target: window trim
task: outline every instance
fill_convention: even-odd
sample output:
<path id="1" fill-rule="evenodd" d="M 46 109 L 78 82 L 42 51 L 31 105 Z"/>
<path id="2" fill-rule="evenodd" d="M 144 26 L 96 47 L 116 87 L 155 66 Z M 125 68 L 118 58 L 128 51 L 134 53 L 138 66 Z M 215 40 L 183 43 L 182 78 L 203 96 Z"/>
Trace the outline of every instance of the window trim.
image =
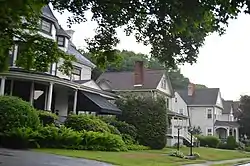
<path id="1" fill-rule="evenodd" d="M 52 24 L 53 24 L 50 20 L 43 18 L 41 18 L 40 24 L 40 28 L 41 32 L 45 33 L 51 36 L 52 36 Z M 42 29 L 42 22 L 44 21 L 50 23 L 50 28 L 49 32 L 45 30 Z"/>
<path id="2" fill-rule="evenodd" d="M 61 47 L 65 47 L 65 41 L 66 43 L 65 37 L 61 36 L 57 36 L 57 42 L 58 46 Z M 59 41 L 58 38 L 63 38 L 63 45 L 60 45 L 58 42 Z"/>
<path id="3" fill-rule="evenodd" d="M 211 119 L 213 118 L 213 110 L 211 108 L 207 108 L 206 111 L 206 117 L 207 119 Z M 208 112 L 211 111 L 211 115 L 210 113 L 211 117 L 209 118 L 208 118 L 208 114 L 209 116 Z"/>
<path id="4" fill-rule="evenodd" d="M 206 136 L 211 136 L 213 135 L 213 131 L 212 127 L 207 127 L 206 130 Z M 210 130 L 211 129 L 211 134 L 212 135 L 207 134 L 209 133 L 210 133 L 210 132 L 207 131 Z"/>
<path id="5" fill-rule="evenodd" d="M 73 80 L 72 77 L 74 75 L 76 75 L 80 77 L 79 81 L 80 79 L 81 81 L 82 68 L 75 65 L 73 65 L 73 69 L 71 74 L 70 79 Z M 73 71 L 75 69 L 76 69 L 80 71 L 79 76 L 78 74 L 74 74 Z"/>

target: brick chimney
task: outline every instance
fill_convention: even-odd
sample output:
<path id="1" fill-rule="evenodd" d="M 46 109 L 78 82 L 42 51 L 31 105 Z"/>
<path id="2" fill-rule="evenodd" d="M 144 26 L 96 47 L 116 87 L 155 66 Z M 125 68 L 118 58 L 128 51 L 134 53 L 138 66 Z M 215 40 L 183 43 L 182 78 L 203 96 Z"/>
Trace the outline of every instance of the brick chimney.
<path id="1" fill-rule="evenodd" d="M 191 83 L 189 83 L 188 88 L 188 96 L 193 96 L 195 92 L 195 84 Z"/>
<path id="2" fill-rule="evenodd" d="M 143 61 L 136 61 L 135 63 L 134 78 L 134 86 L 139 87 L 137 86 L 141 86 L 143 85 L 144 77 L 144 68 Z"/>

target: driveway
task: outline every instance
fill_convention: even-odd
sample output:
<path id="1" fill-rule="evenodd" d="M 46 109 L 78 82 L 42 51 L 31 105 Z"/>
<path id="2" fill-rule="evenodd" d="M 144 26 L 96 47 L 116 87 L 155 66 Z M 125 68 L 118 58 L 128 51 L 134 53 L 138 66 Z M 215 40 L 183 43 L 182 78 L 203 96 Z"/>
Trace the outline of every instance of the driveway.
<path id="1" fill-rule="evenodd" d="M 4 149 L 0 148 L 0 166 L 111 166 L 111 165 L 95 161 L 84 159 L 79 159 L 68 157 L 61 156 L 49 154 L 39 153 L 41 152 L 26 151 L 16 150 Z"/>

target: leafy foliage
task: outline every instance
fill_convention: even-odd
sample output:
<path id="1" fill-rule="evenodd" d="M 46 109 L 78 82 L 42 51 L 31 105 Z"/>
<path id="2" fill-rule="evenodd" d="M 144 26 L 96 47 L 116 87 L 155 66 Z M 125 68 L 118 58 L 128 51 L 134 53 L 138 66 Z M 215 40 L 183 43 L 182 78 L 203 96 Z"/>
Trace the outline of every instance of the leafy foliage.
<path id="1" fill-rule="evenodd" d="M 35 109 L 27 102 L 24 101 L 19 98 L 15 97 L 7 96 L 0 96 L 0 132 L 9 131 L 16 128 L 23 127 L 37 128 L 39 125 L 39 119 Z"/>
<path id="2" fill-rule="evenodd" d="M 214 136 L 197 136 L 198 139 L 200 143 L 200 146 L 208 147 L 207 146 L 212 148 L 216 148 L 218 147 L 220 142 L 219 138 L 218 138 Z"/>
<path id="3" fill-rule="evenodd" d="M 130 96 L 128 98 L 119 100 L 117 102 L 118 107 L 123 110 L 123 114 L 117 118 L 120 119 L 118 120 L 124 121 L 135 126 L 137 129 L 137 139 L 140 144 L 146 146 L 148 146 L 153 149 L 161 149 L 165 147 L 166 143 L 166 135 L 165 137 L 167 127 L 166 124 L 167 116 L 165 104 L 165 100 L 161 98 L 155 99 L 150 97 Z"/>
<path id="4" fill-rule="evenodd" d="M 14 43 L 14 38 L 20 38 L 26 40 L 27 30 L 36 32 L 41 8 L 44 5 L 51 2 L 55 9 L 62 13 L 66 10 L 72 13 L 72 17 L 68 19 L 69 26 L 75 23 L 87 21 L 85 14 L 90 10 L 93 14 L 91 20 L 97 22 L 96 35 L 91 39 L 87 39 L 88 48 L 95 58 L 99 66 L 103 66 L 109 62 L 113 62 L 118 58 L 115 54 L 115 48 L 119 42 L 116 30 L 119 28 L 123 28 L 127 35 L 134 35 L 137 41 L 147 45 L 151 45 L 151 55 L 160 61 L 164 62 L 167 67 L 176 67 L 176 64 L 181 64 L 185 62 L 192 63 L 196 62 L 199 48 L 203 45 L 206 36 L 214 32 L 218 32 L 219 34 L 223 34 L 230 18 L 236 18 L 241 9 L 246 6 L 245 11 L 249 12 L 250 3 L 246 0 L 220 1 L 196 1 L 190 2 L 181 0 L 173 1 L 160 1 L 156 0 L 150 1 L 138 1 L 134 0 L 130 1 L 127 0 L 123 1 L 107 0 L 109 1 L 95 0 L 84 1 L 76 0 L 66 0 L 62 1 L 56 0 L 2 0 L 0 10 L 2 18 L 0 22 L 1 27 L 0 38 L 0 61 L 1 71 L 7 67 L 6 62 L 8 59 L 8 51 Z M 33 51 L 41 50 L 41 48 L 47 48 L 38 45 Z M 34 59 L 30 49 L 29 59 Z M 21 64 L 27 67 L 31 67 L 29 65 Z M 29 60 L 24 60 L 30 64 Z"/>
<path id="5" fill-rule="evenodd" d="M 227 139 L 227 149 L 235 150 L 233 149 L 237 148 L 237 143 L 235 137 L 232 136 L 228 136 Z"/>
<path id="6" fill-rule="evenodd" d="M 170 152 L 170 154 L 169 155 L 174 157 L 185 158 L 184 152 L 183 154 L 181 151 L 176 151 L 178 150 Z"/>
<path id="7" fill-rule="evenodd" d="M 58 116 L 50 112 L 46 111 L 38 110 L 37 112 L 40 120 L 41 122 L 44 126 L 54 124 L 55 120 L 59 119 L 58 118 Z"/>
<path id="8" fill-rule="evenodd" d="M 103 132 L 110 132 L 110 130 L 107 124 L 101 120 L 97 117 L 92 115 L 87 115 L 81 114 L 83 115 L 72 115 L 68 116 L 65 122 L 65 126 L 74 129 L 72 130 L 80 131 L 87 130 L 85 131 Z"/>
<path id="9" fill-rule="evenodd" d="M 193 131 L 192 132 L 193 135 L 198 135 L 202 134 L 202 130 L 201 130 L 200 126 L 194 126 L 189 128 L 189 132 Z"/>
<path id="10" fill-rule="evenodd" d="M 240 103 L 240 108 L 242 111 L 240 115 L 239 116 L 240 132 L 243 136 L 245 133 L 249 138 L 250 136 L 250 132 L 249 127 L 250 129 L 250 122 L 249 124 L 250 118 L 250 96 L 244 95 L 246 96 L 241 96 Z"/>
<path id="11" fill-rule="evenodd" d="M 124 121 L 120 121 L 113 117 L 108 117 L 105 116 L 101 117 L 102 120 L 107 123 L 113 126 L 118 129 L 121 134 L 129 135 L 132 139 L 136 139 L 137 135 L 137 130 L 134 125 L 129 124 Z"/>

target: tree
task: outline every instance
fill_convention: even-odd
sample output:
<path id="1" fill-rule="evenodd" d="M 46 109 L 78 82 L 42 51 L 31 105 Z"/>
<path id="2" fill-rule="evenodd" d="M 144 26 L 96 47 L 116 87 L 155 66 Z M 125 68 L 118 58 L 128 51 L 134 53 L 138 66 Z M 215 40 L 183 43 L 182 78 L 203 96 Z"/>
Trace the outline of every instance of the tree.
<path id="1" fill-rule="evenodd" d="M 241 96 L 240 101 L 240 108 L 242 111 L 241 115 L 239 117 L 240 129 L 240 133 L 242 134 L 246 134 L 249 138 L 250 136 L 250 122 L 249 124 L 250 118 L 250 96 L 244 95 L 245 96 Z"/>
<path id="2" fill-rule="evenodd" d="M 68 20 L 69 25 L 86 21 L 85 14 L 88 10 L 93 13 L 92 19 L 98 23 L 96 34 L 93 39 L 87 39 L 88 48 L 99 66 L 103 67 L 110 62 L 115 62 L 118 58 L 114 48 L 119 42 L 116 31 L 117 28 L 123 28 L 127 35 L 134 35 L 138 41 L 146 45 L 151 45 L 151 56 L 162 62 L 168 67 L 176 67 L 176 64 L 181 64 L 187 62 L 192 64 L 196 61 L 199 49 L 203 44 L 206 36 L 214 32 L 218 32 L 219 34 L 223 34 L 230 18 L 236 18 L 241 8 L 246 7 L 244 12 L 249 12 L 250 1 L 246 0 L 233 0 L 229 1 L 223 0 L 195 0 L 191 1 L 181 0 L 140 0 L 125 0 L 121 1 L 115 0 L 89 0 L 87 1 L 77 0 L 2 0 L 0 8 L 1 17 L 0 24 L 0 61 L 2 69 L 6 69 L 6 62 L 8 58 L 7 54 L 9 50 L 14 43 L 14 37 L 22 38 L 25 42 L 26 35 L 23 30 L 34 29 L 42 6 L 50 2 L 59 13 L 67 10 L 73 14 Z M 33 54 L 26 54 L 27 59 L 32 59 Z M 26 20 L 24 23 L 22 20 Z"/>

